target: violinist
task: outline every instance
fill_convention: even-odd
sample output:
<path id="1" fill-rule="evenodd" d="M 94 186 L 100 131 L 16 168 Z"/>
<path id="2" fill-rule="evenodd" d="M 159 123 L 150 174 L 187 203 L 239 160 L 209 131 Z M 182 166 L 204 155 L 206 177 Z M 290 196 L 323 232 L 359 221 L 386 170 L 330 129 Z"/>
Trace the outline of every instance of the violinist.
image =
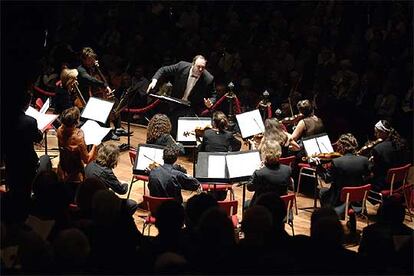
<path id="1" fill-rule="evenodd" d="M 373 178 L 372 182 L 373 186 L 373 190 L 378 191 L 388 188 L 385 181 L 388 169 L 402 165 L 408 162 L 408 151 L 406 143 L 395 129 L 391 127 L 390 123 L 386 120 L 380 120 L 375 125 L 374 131 L 376 139 L 380 138 L 384 141 L 373 147 L 371 159 L 373 163 Z"/>
<path id="2" fill-rule="evenodd" d="M 337 151 L 343 155 L 343 156 L 336 158 L 332 160 L 332 166 L 326 170 L 319 164 L 317 168 L 318 174 L 327 182 L 331 182 L 330 188 L 322 188 L 320 191 L 320 199 L 322 207 L 330 207 L 334 208 L 338 214 L 344 214 L 345 206 L 340 200 L 340 195 L 341 191 L 344 186 L 360 186 L 365 184 L 369 174 L 369 162 L 367 157 L 356 155 L 356 151 L 358 147 L 358 143 L 355 137 L 351 133 L 341 134 L 337 142 Z M 357 208 L 359 206 L 352 206 Z"/>
<path id="3" fill-rule="evenodd" d="M 146 143 L 148 144 L 152 144 L 164 146 L 169 146 L 174 148 L 181 154 L 185 154 L 184 146 L 180 143 L 176 142 L 174 138 L 172 137 L 171 132 L 172 127 L 169 117 L 164 114 L 159 113 L 154 115 L 148 123 Z"/>
<path id="4" fill-rule="evenodd" d="M 74 103 L 76 99 L 76 95 L 74 89 L 74 85 L 77 81 L 78 72 L 76 69 L 72 69 L 64 68 L 60 75 L 61 85 L 57 86 L 55 92 L 56 90 L 56 95 L 54 100 L 55 106 L 55 113 L 60 114 L 65 110 L 75 105 Z M 79 105 L 78 108 L 82 108 Z"/>
<path id="5" fill-rule="evenodd" d="M 77 69 L 79 73 L 79 88 L 83 95 L 83 97 L 87 102 L 90 96 L 111 100 L 115 101 L 114 108 L 117 106 L 118 99 L 113 96 L 113 92 L 106 81 L 101 73 L 100 73 L 96 54 L 91 47 L 84 47 L 81 52 L 81 65 Z M 113 112 L 110 117 L 110 121 L 112 121 L 115 127 L 115 130 L 112 134 L 110 138 L 113 140 L 120 140 L 118 136 L 124 135 L 128 135 L 127 131 L 121 127 L 121 116 L 113 116 Z M 106 125 L 109 126 L 109 123 Z"/>
<path id="6" fill-rule="evenodd" d="M 298 111 L 303 115 L 303 119 L 299 120 L 298 124 L 292 134 L 293 140 L 297 141 L 303 138 L 322 133 L 324 132 L 324 126 L 322 120 L 314 114 L 314 110 L 312 104 L 309 100 L 303 100 L 298 102 L 297 107 Z"/>
<path id="7" fill-rule="evenodd" d="M 151 196 L 158 197 L 173 197 L 180 203 L 184 202 L 181 193 L 181 189 L 195 191 L 200 189 L 200 185 L 199 181 L 195 178 L 187 174 L 184 168 L 180 166 L 175 164 L 177 157 L 178 153 L 176 149 L 168 145 L 164 150 L 163 154 L 164 164 L 156 167 L 150 171 L 149 175 L 149 179 L 148 186 Z"/>

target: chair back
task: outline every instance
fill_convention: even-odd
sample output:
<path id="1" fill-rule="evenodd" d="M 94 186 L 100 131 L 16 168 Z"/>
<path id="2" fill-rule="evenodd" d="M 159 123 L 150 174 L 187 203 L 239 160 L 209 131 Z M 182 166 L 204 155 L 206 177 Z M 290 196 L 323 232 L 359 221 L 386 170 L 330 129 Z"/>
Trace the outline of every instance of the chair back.
<path id="1" fill-rule="evenodd" d="M 392 195 L 395 182 L 396 183 L 398 183 L 405 184 L 408 173 L 411 166 L 411 164 L 406 164 L 406 165 L 399 167 L 390 168 L 387 173 L 387 177 L 386 181 L 389 185 L 390 183 L 390 195 Z"/>
<path id="2" fill-rule="evenodd" d="M 219 207 L 225 210 L 226 214 L 229 216 L 237 215 L 238 209 L 238 201 L 236 200 L 230 200 L 228 201 L 218 201 L 218 202 Z"/>
<path id="3" fill-rule="evenodd" d="M 293 193 L 291 194 L 289 194 L 281 196 L 280 197 L 284 202 L 288 213 L 292 210 L 294 203 L 295 198 L 295 194 Z"/>
<path id="4" fill-rule="evenodd" d="M 292 163 L 295 161 L 296 157 L 297 156 L 290 156 L 286 157 L 283 157 L 279 158 L 279 163 L 282 164 L 292 167 Z"/>
<path id="5" fill-rule="evenodd" d="M 152 197 L 154 196 L 143 195 L 143 198 L 144 206 L 147 206 L 147 210 L 149 210 L 151 215 L 154 215 L 156 211 L 161 204 L 166 201 L 172 200 L 176 200 L 174 198 L 170 197 Z"/>
<path id="6" fill-rule="evenodd" d="M 371 184 L 366 184 L 366 185 L 354 187 L 343 187 L 341 191 L 340 198 L 341 201 L 344 202 L 348 201 L 349 202 L 355 202 L 364 201 L 366 198 L 368 192 L 371 188 Z"/>
<path id="7" fill-rule="evenodd" d="M 40 110 L 43 106 L 44 103 L 43 102 L 41 98 L 37 98 L 35 102 L 36 107 Z"/>
<path id="8" fill-rule="evenodd" d="M 132 167 L 133 166 L 135 162 L 136 156 L 137 153 L 135 149 L 130 149 L 129 152 L 129 156 Z"/>

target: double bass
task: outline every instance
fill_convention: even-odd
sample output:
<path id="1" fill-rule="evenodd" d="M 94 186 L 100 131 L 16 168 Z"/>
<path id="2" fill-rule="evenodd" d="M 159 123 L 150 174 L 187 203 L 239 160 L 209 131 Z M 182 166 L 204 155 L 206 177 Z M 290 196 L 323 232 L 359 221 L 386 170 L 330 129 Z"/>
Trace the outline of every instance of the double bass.
<path id="1" fill-rule="evenodd" d="M 108 87 L 108 83 L 100 68 L 98 60 L 95 60 L 94 66 L 91 67 L 91 76 L 105 83 L 105 87 L 96 88 L 90 91 L 90 95 L 92 96 L 96 96 L 103 99 L 108 100 L 114 100 L 115 98 L 113 91 L 109 92 L 107 91 L 106 87 Z"/>

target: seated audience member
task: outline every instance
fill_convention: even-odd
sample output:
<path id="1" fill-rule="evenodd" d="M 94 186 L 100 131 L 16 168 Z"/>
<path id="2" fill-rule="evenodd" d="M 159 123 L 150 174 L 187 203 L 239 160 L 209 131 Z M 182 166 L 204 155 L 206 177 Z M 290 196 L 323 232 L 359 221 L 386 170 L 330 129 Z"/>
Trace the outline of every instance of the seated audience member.
<path id="1" fill-rule="evenodd" d="M 84 165 L 90 163 L 96 158 L 97 146 L 93 145 L 90 151 L 88 152 L 84 137 L 84 133 L 78 126 L 80 118 L 80 111 L 76 106 L 63 111 L 61 118 L 62 125 L 57 129 L 57 135 L 59 150 L 59 156 L 58 175 L 60 180 L 66 182 L 79 182 L 83 181 L 85 177 L 84 170 Z"/>
<path id="2" fill-rule="evenodd" d="M 75 198 L 75 202 L 79 210 L 79 219 L 92 219 L 92 201 L 94 194 L 98 191 L 107 189 L 106 185 L 99 179 L 95 178 L 86 178 L 84 182 L 79 187 Z"/>
<path id="3" fill-rule="evenodd" d="M 344 156 L 339 157 L 332 160 L 332 166 L 326 171 L 322 166 L 318 166 L 318 170 L 323 179 L 327 182 L 331 182 L 330 188 L 322 188 L 320 191 L 320 199 L 322 207 L 328 207 L 335 208 L 336 212 L 340 215 L 345 211 L 345 204 L 340 199 L 341 189 L 346 186 L 360 186 L 365 184 L 365 180 L 369 175 L 369 162 L 367 157 L 356 155 L 358 144 L 356 139 L 352 134 L 348 133 L 340 136 L 337 142 L 337 151 Z"/>
<path id="4" fill-rule="evenodd" d="M 392 128 L 389 122 L 385 120 L 379 120 L 375 126 L 375 136 L 378 140 L 380 137 L 383 141 L 375 145 L 372 150 L 372 156 L 373 166 L 372 170 L 373 174 L 373 178 L 372 182 L 374 191 L 379 191 L 390 188 L 387 186 L 386 179 L 387 173 L 390 168 L 399 166 L 404 164 L 408 158 L 407 159 L 408 151 L 405 142 L 394 128 Z M 394 189 L 398 187 L 402 183 L 395 183 Z"/>
<path id="5" fill-rule="evenodd" d="M 118 146 L 109 143 L 102 146 L 98 151 L 96 160 L 88 164 L 85 168 L 85 174 L 87 178 L 97 178 L 101 180 L 108 188 L 112 190 L 116 193 L 122 195 L 126 194 L 128 191 L 128 183 L 121 183 L 114 174 L 113 169 L 118 165 L 120 151 Z M 125 202 L 130 213 L 133 214 L 136 210 L 138 206 L 134 200 L 126 199 L 122 201 Z"/>
<path id="6" fill-rule="evenodd" d="M 149 179 L 148 186 L 151 196 L 158 197 L 173 197 L 180 203 L 184 202 L 181 193 L 181 189 L 195 191 L 200 188 L 200 184 L 198 180 L 191 176 L 183 172 L 183 168 L 174 164 L 177 159 L 177 150 L 169 146 L 164 149 L 163 158 L 165 163 L 151 170 L 149 174 Z"/>
<path id="7" fill-rule="evenodd" d="M 269 192 L 275 192 L 278 196 L 285 195 L 287 191 L 288 186 L 291 180 L 291 170 L 290 166 L 284 165 L 279 163 L 279 159 L 281 155 L 281 148 L 278 142 L 270 140 L 266 142 L 262 149 L 262 155 L 264 158 L 264 167 L 254 172 L 250 180 L 247 185 L 247 191 L 254 191 L 255 193 L 252 198 L 250 206 L 253 206 L 258 197 L 262 194 Z"/>
<path id="8" fill-rule="evenodd" d="M 184 148 L 182 144 L 175 141 L 171 134 L 171 122 L 168 116 L 159 113 L 154 115 L 151 119 L 148 124 L 147 131 L 147 135 L 146 144 L 154 144 L 164 146 L 170 146 L 174 148 L 181 154 L 185 154 Z"/>
<path id="9" fill-rule="evenodd" d="M 413 275 L 413 256 L 414 230 L 404 224 L 405 212 L 405 208 L 396 197 L 392 196 L 385 199 L 383 204 L 379 208 L 377 213 L 378 221 L 364 228 L 358 252 L 367 259 L 372 273 L 379 274 L 404 274 Z"/>

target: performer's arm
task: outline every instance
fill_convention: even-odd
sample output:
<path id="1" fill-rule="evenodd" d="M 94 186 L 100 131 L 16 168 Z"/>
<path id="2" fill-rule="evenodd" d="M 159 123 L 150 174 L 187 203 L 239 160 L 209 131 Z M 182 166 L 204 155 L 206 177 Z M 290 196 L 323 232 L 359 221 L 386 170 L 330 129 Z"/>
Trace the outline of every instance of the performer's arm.
<path id="1" fill-rule="evenodd" d="M 85 69 L 86 68 L 78 67 L 79 76 L 78 78 L 80 82 L 84 82 L 85 84 L 90 85 L 94 87 L 107 87 L 107 86 L 104 82 L 97 79 L 91 76 Z"/>
<path id="2" fill-rule="evenodd" d="M 159 79 L 164 76 L 169 76 L 178 71 L 179 66 L 180 62 L 175 64 L 167 66 L 164 66 L 158 69 L 156 73 L 153 76 L 151 82 L 148 87 L 147 89 L 147 93 L 149 93 L 150 90 L 154 89 L 157 83 L 158 79 Z"/>

